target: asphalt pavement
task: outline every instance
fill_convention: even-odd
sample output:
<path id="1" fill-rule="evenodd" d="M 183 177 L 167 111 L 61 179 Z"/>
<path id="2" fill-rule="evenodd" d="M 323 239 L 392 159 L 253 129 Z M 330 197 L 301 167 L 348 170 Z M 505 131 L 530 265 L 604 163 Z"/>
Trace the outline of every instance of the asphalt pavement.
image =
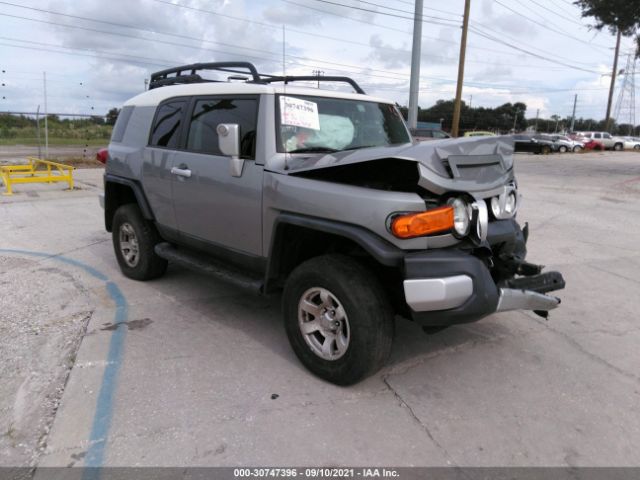
<path id="1" fill-rule="evenodd" d="M 638 322 L 640 253 L 640 154 L 607 152 L 542 156 L 517 155 L 516 169 L 523 202 L 518 219 L 530 223 L 529 260 L 563 272 L 567 283 L 560 306 L 547 321 L 524 311 L 493 315 L 477 323 L 427 335 L 409 321 L 399 321 L 391 361 L 381 372 L 353 387 L 339 388 L 313 377 L 301 366 L 289 346 L 281 323 L 279 297 L 255 297 L 216 280 L 171 265 L 165 277 L 145 284 L 127 279 L 119 273 L 97 198 L 101 183 L 101 170 L 76 171 L 78 190 L 66 192 L 61 184 L 16 186 L 16 196 L 0 198 L 0 465 L 217 466 L 265 465 L 352 466 L 640 466 L 640 326 Z"/>

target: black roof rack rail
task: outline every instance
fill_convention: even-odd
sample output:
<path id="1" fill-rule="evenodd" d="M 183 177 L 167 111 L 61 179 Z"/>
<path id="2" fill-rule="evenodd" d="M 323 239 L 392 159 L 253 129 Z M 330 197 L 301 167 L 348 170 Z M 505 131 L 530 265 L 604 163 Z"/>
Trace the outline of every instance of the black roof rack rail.
<path id="1" fill-rule="evenodd" d="M 170 85 L 178 84 L 216 82 L 213 80 L 204 79 L 196 72 L 204 70 L 214 70 L 240 74 L 250 75 L 254 83 L 263 83 L 261 76 L 253 64 L 249 62 L 240 62 L 221 62 L 199 63 L 175 67 L 153 73 L 150 80 L 149 89 Z"/>
<path id="2" fill-rule="evenodd" d="M 356 81 L 349 77 L 341 76 L 267 76 L 266 78 L 262 78 L 259 83 L 266 83 L 283 82 L 287 84 L 292 82 L 301 81 L 335 82 L 343 82 L 351 85 L 358 94 L 365 94 L 365 91 L 358 85 Z"/>
<path id="3" fill-rule="evenodd" d="M 238 74 L 248 75 L 252 78 L 247 80 L 248 83 L 253 83 L 266 84 L 278 82 L 282 82 L 286 84 L 297 81 L 342 82 L 350 84 L 357 93 L 361 94 L 365 94 L 364 90 L 351 78 L 343 76 L 276 76 L 258 73 L 256 67 L 250 62 L 239 61 L 235 62 L 221 62 L 199 63 L 175 67 L 153 73 L 150 80 L 149 89 L 170 85 L 196 83 L 213 82 L 217 81 L 202 78 L 197 72 L 204 70 L 214 70 Z"/>

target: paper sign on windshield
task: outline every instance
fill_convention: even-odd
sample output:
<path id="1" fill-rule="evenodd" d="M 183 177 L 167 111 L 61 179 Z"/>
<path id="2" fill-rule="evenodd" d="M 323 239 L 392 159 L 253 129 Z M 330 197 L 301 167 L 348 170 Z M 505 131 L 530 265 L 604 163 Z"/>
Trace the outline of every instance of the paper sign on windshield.
<path id="1" fill-rule="evenodd" d="M 319 117 L 317 103 L 297 98 L 284 96 L 280 96 L 280 101 L 281 123 L 284 125 L 288 125 L 306 128 L 314 130 L 320 130 Z"/>

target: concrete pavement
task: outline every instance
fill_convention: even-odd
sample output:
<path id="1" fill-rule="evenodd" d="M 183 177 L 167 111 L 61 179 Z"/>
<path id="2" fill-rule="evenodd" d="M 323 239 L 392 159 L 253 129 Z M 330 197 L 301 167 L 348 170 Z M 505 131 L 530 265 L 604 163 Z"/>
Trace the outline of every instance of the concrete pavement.
<path id="1" fill-rule="evenodd" d="M 640 260 L 640 154 L 607 152 L 576 155 L 517 156 L 516 167 L 524 202 L 518 219 L 530 222 L 529 259 L 562 271 L 567 281 L 562 304 L 548 322 L 528 313 L 509 312 L 428 336 L 408 321 L 399 321 L 391 362 L 382 372 L 351 388 L 340 388 L 318 380 L 302 368 L 289 347 L 280 320 L 279 298 L 259 298 L 212 279 L 173 266 L 160 280 L 141 284 L 124 278 L 118 270 L 96 197 L 100 184 L 100 171 L 77 171 L 79 191 L 65 192 L 58 186 L 24 186 L 18 196 L 0 198 L 0 249 L 23 249 L 23 253 L 0 251 L 0 284 L 3 291 L 28 291 L 27 304 L 17 294 L 2 296 L 1 308 L 12 319 L 28 316 L 44 324 L 56 318 L 69 327 L 44 340 L 43 359 L 26 362 L 39 368 L 40 387 L 30 396 L 15 386 L 29 385 L 34 371 L 15 361 L 11 381 L 1 381 L 0 427 L 14 425 L 10 436 L 0 434 L 0 464 L 147 466 L 289 465 L 560 466 L 636 466 L 640 465 L 640 377 L 638 271 Z M 24 405 L 41 404 L 42 395 L 56 399 L 60 407 L 30 410 Z M 7 420 L 22 415 L 21 426 L 39 434 L 29 435 Z M 67 349 L 60 348 L 60 334 L 71 340 Z M 27 252 L 49 252 L 57 257 L 39 257 Z M 29 335 L 15 335 L 16 346 Z M 106 377 L 111 378 L 109 392 L 104 391 Z"/>

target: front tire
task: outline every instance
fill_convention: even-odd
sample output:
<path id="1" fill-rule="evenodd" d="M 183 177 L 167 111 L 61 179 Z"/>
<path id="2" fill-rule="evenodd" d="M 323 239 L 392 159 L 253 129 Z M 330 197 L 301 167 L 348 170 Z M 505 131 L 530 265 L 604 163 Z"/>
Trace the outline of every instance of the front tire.
<path id="1" fill-rule="evenodd" d="M 551 153 L 551 149 L 550 147 L 545 145 L 545 146 L 542 147 L 542 153 L 543 155 L 547 155 Z"/>
<path id="2" fill-rule="evenodd" d="M 351 385 L 374 373 L 382 367 L 390 354 L 394 329 L 393 311 L 384 291 L 372 271 L 350 257 L 339 255 L 326 255 L 311 259 L 298 266 L 287 279 L 283 296 L 283 308 L 285 329 L 291 345 L 296 355 L 306 368 L 319 377 L 338 385 Z"/>
<path id="3" fill-rule="evenodd" d="M 156 254 L 154 248 L 161 240 L 153 224 L 144 218 L 137 204 L 126 204 L 119 207 L 114 214 L 112 229 L 112 238 L 115 254 L 120 268 L 124 275 L 132 279 L 144 281 L 160 277 L 165 273 L 167 266 L 167 261 Z"/>
<path id="4" fill-rule="evenodd" d="M 561 153 L 565 153 L 569 150 L 568 149 L 565 145 L 559 147 L 559 152 Z"/>
<path id="5" fill-rule="evenodd" d="M 572 150 L 574 153 L 581 152 L 583 149 L 584 148 L 577 145 L 575 146 L 574 146 Z"/>
<path id="6" fill-rule="evenodd" d="M 617 143 L 614 146 L 614 151 L 619 151 L 623 150 L 623 144 Z"/>

